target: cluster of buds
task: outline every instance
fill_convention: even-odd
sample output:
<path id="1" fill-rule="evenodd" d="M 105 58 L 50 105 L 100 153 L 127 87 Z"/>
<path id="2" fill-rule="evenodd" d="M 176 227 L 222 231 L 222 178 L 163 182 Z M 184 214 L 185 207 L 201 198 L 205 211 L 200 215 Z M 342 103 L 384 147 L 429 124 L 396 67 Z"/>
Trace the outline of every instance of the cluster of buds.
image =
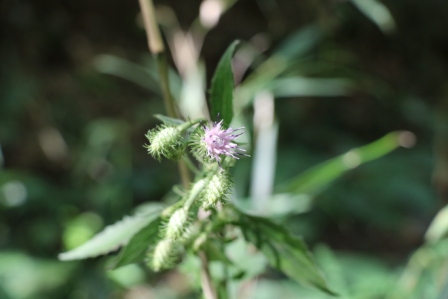
<path id="1" fill-rule="evenodd" d="M 165 227 L 160 230 L 160 240 L 150 253 L 149 263 L 148 264 L 153 270 L 157 272 L 161 270 L 171 268 L 176 260 L 180 252 L 181 246 L 185 240 L 185 236 L 188 232 L 188 228 L 191 221 L 190 221 L 188 209 L 182 207 L 173 211 L 163 226 Z"/>
<path id="2" fill-rule="evenodd" d="M 201 121 L 187 122 L 178 126 L 170 126 L 164 125 L 150 131 L 146 134 L 149 144 L 145 146 L 150 154 L 155 158 L 160 160 L 162 156 L 172 160 L 178 160 L 185 152 L 187 142 L 192 148 L 192 154 L 201 162 L 216 162 L 221 166 L 222 155 L 237 159 L 241 156 L 247 156 L 244 149 L 238 146 L 234 141 L 238 136 L 244 134 L 244 127 L 236 129 L 229 128 L 225 129 L 222 126 L 222 120 L 214 123 L 211 127 L 204 125 L 200 126 L 191 137 L 189 142 L 183 137 L 186 130 Z"/>
<path id="3" fill-rule="evenodd" d="M 178 126 L 172 126 L 164 125 L 148 132 L 146 136 L 150 142 L 146 147 L 151 155 L 159 160 L 163 157 L 174 160 L 178 159 L 186 153 L 187 143 L 191 146 L 193 155 L 201 162 L 205 163 L 202 175 L 180 201 L 165 210 L 161 215 L 166 219 L 160 232 L 160 239 L 150 252 L 148 265 L 155 271 L 171 268 L 178 257 L 181 248 L 187 241 L 191 224 L 190 209 L 197 202 L 204 211 L 214 209 L 222 205 L 227 201 L 232 185 L 229 175 L 222 165 L 225 157 L 230 157 L 224 161 L 227 169 L 229 165 L 226 160 L 238 159 L 240 155 L 245 155 L 245 150 L 241 148 L 234 142 L 237 137 L 244 133 L 243 128 L 235 129 L 222 127 L 222 121 L 216 122 L 210 127 L 204 125 L 198 126 L 192 134 L 187 134 L 188 129 L 202 121 L 184 123 Z M 198 248 L 206 239 L 206 235 L 202 234 L 201 242 L 193 242 Z M 219 165 L 213 166 L 213 161 Z"/>

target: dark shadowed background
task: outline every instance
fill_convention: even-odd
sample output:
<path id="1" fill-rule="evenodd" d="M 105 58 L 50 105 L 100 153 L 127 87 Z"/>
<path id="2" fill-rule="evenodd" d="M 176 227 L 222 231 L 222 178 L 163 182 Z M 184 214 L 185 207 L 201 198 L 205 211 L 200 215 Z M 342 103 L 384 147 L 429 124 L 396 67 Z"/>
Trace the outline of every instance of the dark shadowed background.
<path id="1" fill-rule="evenodd" d="M 146 131 L 160 122 L 152 116 L 164 112 L 163 102 L 151 86 L 143 87 L 146 77 L 138 75 L 152 64 L 139 14 L 138 1 L 57 1 L 5 0 L 0 6 L 0 298 L 20 299 L 33 298 L 198 298 L 198 291 L 192 291 L 181 274 L 172 272 L 155 275 L 144 267 L 129 268 L 125 274 L 105 271 L 106 257 L 77 262 L 58 262 L 57 253 L 79 246 L 105 226 L 131 213 L 136 206 L 148 201 L 160 201 L 166 192 L 179 181 L 175 163 L 154 161 L 143 148 Z M 275 114 L 279 124 L 275 179 L 276 185 L 319 163 L 376 140 L 390 132 L 398 130 L 409 131 L 409 148 L 401 147 L 379 159 L 353 168 L 313 198 L 312 208 L 284 219 L 293 231 L 301 234 L 312 248 L 329 248 L 344 261 L 341 268 L 361 273 L 371 281 L 373 276 L 397 280 L 412 253 L 422 244 L 425 231 L 434 216 L 448 201 L 448 1 L 352 0 L 237 0 L 206 35 L 201 53 L 205 66 L 203 75 L 207 85 L 220 57 L 231 42 L 238 39 L 251 46 L 259 57 L 272 57 L 283 43 L 299 32 L 312 28 L 317 38 L 306 51 L 297 50 L 302 46 L 300 40 L 290 43 L 291 51 L 301 52 L 299 57 L 287 56 L 289 66 L 285 73 L 303 78 L 342 79 L 349 83 L 343 91 L 322 81 L 308 81 L 317 85 L 308 92 L 287 92 L 295 83 L 277 86 Z M 198 16 L 201 1 L 172 1 L 155 1 L 163 28 L 188 31 Z M 240 196 L 249 196 L 250 182 L 236 179 Z M 240 164 L 241 173 L 250 174 L 252 159 L 247 159 Z M 257 57 L 252 66 L 239 75 L 244 79 L 257 69 Z M 112 68 L 116 60 L 131 62 L 128 68 Z M 274 282 L 265 286 L 273 296 L 279 296 Z M 269 272 L 266 277 L 275 282 L 285 278 Z M 253 107 L 246 107 L 245 115 L 252 117 Z M 176 16 L 179 28 L 171 26 Z M 361 298 L 383 298 L 380 294 Z"/>

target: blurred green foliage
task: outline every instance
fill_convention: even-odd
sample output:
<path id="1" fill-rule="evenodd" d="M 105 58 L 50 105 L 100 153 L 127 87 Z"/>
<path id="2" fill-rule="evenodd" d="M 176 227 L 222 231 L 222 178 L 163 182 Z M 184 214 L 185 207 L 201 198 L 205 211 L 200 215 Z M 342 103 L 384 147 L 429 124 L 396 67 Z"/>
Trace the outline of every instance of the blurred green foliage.
<path id="1" fill-rule="evenodd" d="M 201 54 L 205 62 L 196 75 L 208 82 L 222 54 L 234 39 L 243 41 L 235 59 L 243 62 L 236 91 L 235 119 L 256 131 L 248 117 L 253 113 L 252 101 L 262 89 L 275 96 L 275 114 L 278 121 L 278 145 L 274 151 L 276 159 L 274 189 L 282 193 L 269 198 L 261 208 L 305 238 L 311 246 L 331 286 L 345 298 L 447 298 L 445 226 L 442 220 L 435 221 L 425 243 L 424 234 L 436 212 L 448 202 L 448 111 L 446 82 L 448 66 L 448 41 L 446 35 L 448 4 L 442 1 L 403 1 L 391 0 L 339 1 L 241 0 L 235 2 L 206 36 Z M 159 122 L 151 115 L 164 112 L 152 60 L 146 50 L 145 34 L 139 26 L 137 2 L 110 1 L 88 2 L 36 2 L 23 0 L 1 3 L 0 97 L 0 298 L 22 299 L 47 298 L 198 298 L 198 291 L 185 280 L 196 266 L 195 261 L 184 261 L 184 274 L 175 272 L 157 275 L 135 265 L 105 272 L 107 258 L 65 263 L 56 261 L 57 253 L 76 247 L 106 226 L 117 221 L 144 202 L 159 202 L 172 185 L 178 183 L 175 164 L 166 162 L 159 163 L 146 156 L 144 133 Z M 329 298 L 323 294 L 297 285 L 271 271 L 250 283 L 250 298 Z M 356 167 L 362 160 L 354 149 L 373 142 L 397 129 L 413 132 L 417 142 L 409 149 L 401 148 L 377 160 Z M 198 13 L 201 1 L 160 1 L 162 24 L 173 23 L 172 11 L 177 15 L 180 28 L 187 30 Z M 259 276 L 264 259 L 251 253 L 243 244 L 235 244 L 230 256 L 241 264 L 248 277 Z M 236 190 L 239 198 L 250 198 L 252 160 L 246 159 L 237 164 L 235 172 Z M 300 174 L 311 175 L 320 171 L 323 176 L 315 176 L 319 192 L 301 192 L 299 183 L 307 178 L 302 175 L 285 191 L 285 184 Z M 174 95 L 181 98 L 183 84 L 174 70 L 171 75 Z M 390 147 L 386 146 L 373 154 L 386 153 L 398 144 L 395 138 Z M 349 159 L 350 172 L 339 166 Z M 408 134 L 402 145 L 413 145 Z M 253 58 L 244 68 L 246 57 Z"/>

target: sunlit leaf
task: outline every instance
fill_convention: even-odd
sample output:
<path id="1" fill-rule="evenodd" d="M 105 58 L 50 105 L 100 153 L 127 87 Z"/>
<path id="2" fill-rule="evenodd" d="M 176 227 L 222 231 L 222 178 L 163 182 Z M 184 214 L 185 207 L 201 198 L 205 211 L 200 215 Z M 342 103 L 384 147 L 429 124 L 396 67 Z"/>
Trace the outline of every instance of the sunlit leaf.
<path id="1" fill-rule="evenodd" d="M 156 218 L 161 210 L 161 206 L 152 210 L 151 212 L 138 214 L 131 216 L 126 216 L 120 221 L 112 225 L 107 226 L 104 230 L 82 245 L 81 246 L 67 252 L 59 254 L 58 258 L 63 261 L 82 259 L 94 257 L 105 254 L 118 249 L 121 246 L 127 244 L 129 240 L 145 226 Z"/>
<path id="2" fill-rule="evenodd" d="M 281 193 L 277 194 L 274 194 L 268 197 L 267 197 L 262 210 L 258 209 L 254 206 L 254 198 L 236 198 L 233 203 L 239 209 L 252 215 L 267 217 L 282 217 L 293 214 L 299 214 L 304 213 L 309 211 L 312 206 L 312 197 L 308 195 L 304 194 L 290 193 Z"/>
<path id="3" fill-rule="evenodd" d="M 352 0 L 352 3 L 367 17 L 380 28 L 383 32 L 388 33 L 392 32 L 395 28 L 395 22 L 388 8 L 384 4 L 377 0 Z"/>
<path id="4" fill-rule="evenodd" d="M 413 134 L 409 132 L 400 132 L 392 132 L 381 138 L 367 145 L 351 150 L 344 154 L 324 162 L 308 170 L 292 179 L 290 182 L 285 185 L 288 192 L 314 194 L 322 190 L 335 180 L 348 171 L 362 164 L 379 158 L 389 153 L 401 145 L 401 139 L 406 138 L 413 138 Z"/>
<path id="5" fill-rule="evenodd" d="M 302 97 L 309 96 L 324 97 L 329 96 L 333 97 L 346 95 L 347 91 L 350 86 L 350 81 L 343 79 L 329 79 L 309 78 L 296 76 L 294 77 L 278 78 L 271 83 L 269 88 L 276 97 Z"/>
<path id="6" fill-rule="evenodd" d="M 210 96 L 211 117 L 214 118 L 219 114 L 225 126 L 229 125 L 233 116 L 234 78 L 231 64 L 231 60 L 239 41 L 234 41 L 227 49 L 219 62 L 211 83 Z"/>

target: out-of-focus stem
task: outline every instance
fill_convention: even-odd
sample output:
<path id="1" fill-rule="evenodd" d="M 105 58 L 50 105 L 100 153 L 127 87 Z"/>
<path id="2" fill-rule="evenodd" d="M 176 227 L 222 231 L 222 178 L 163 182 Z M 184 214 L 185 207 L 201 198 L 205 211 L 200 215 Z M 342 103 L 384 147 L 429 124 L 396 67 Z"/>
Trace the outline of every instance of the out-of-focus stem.
<path id="1" fill-rule="evenodd" d="M 208 265 L 208 260 L 204 252 L 200 251 L 202 252 L 199 252 L 199 256 L 201 261 L 201 284 L 203 292 L 205 299 L 218 299 L 215 287 L 214 287 L 209 270 Z"/>
<path id="2" fill-rule="evenodd" d="M 159 28 L 155 16 L 154 6 L 152 0 L 139 0 L 142 15 L 147 35 L 149 51 L 155 56 L 157 62 L 159 75 L 159 80 L 165 106 L 168 116 L 175 118 L 179 118 L 174 100 L 170 90 L 168 75 L 168 66 L 165 54 L 165 49 Z M 190 180 L 190 175 L 188 169 L 184 161 L 180 160 L 179 163 L 179 172 L 181 177 L 182 183 L 185 188 L 188 188 Z"/>
<path id="3" fill-rule="evenodd" d="M 168 115 L 173 118 L 179 118 L 175 105 L 174 99 L 171 93 L 170 88 L 168 74 L 168 66 L 165 54 L 160 52 L 156 57 L 158 68 L 159 77 L 160 85 L 165 105 L 166 110 Z"/>
<path id="4" fill-rule="evenodd" d="M 179 118 L 178 112 L 177 112 L 173 96 L 172 95 L 170 89 L 168 74 L 168 66 L 165 55 L 164 53 L 160 53 L 156 56 L 157 64 L 158 64 L 159 78 L 160 83 L 165 106 L 168 116 L 175 118 Z M 191 180 L 189 171 L 187 166 L 183 160 L 179 160 L 178 167 L 179 167 L 179 171 L 181 178 L 182 184 L 184 188 L 188 188 Z"/>
<path id="5" fill-rule="evenodd" d="M 154 7 L 152 0 L 139 0 L 142 16 L 147 35 L 148 44 L 150 52 L 155 55 L 159 54 L 164 52 L 164 46 L 155 16 L 155 12 Z"/>

